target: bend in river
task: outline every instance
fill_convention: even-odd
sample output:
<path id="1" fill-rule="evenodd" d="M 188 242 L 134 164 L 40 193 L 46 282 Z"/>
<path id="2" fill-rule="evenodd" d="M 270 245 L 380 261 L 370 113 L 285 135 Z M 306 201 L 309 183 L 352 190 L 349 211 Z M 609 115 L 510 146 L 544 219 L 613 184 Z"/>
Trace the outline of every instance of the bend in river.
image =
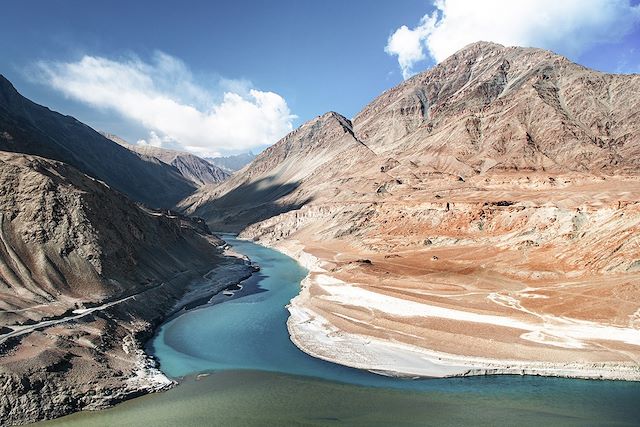
<path id="1" fill-rule="evenodd" d="M 193 425 L 229 423 L 247 425 L 320 425 L 344 422 L 350 425 L 421 425 L 425 422 L 442 425 L 473 424 L 503 424 L 538 425 L 543 422 L 567 425 L 614 423 L 621 425 L 635 425 L 640 419 L 640 383 L 577 380 L 556 378 L 504 376 L 409 380 L 391 378 L 314 359 L 297 349 L 289 339 L 286 323 L 288 315 L 286 305 L 298 293 L 300 282 L 307 272 L 296 261 L 274 250 L 224 235 L 233 248 L 261 266 L 261 271 L 241 284 L 236 291 L 217 294 L 206 304 L 181 313 L 163 324 L 150 344 L 163 372 L 172 378 L 183 378 L 179 386 L 165 393 L 138 398 L 105 411 L 76 414 L 53 421 L 51 425 Z M 202 373 L 212 373 L 203 377 L 195 376 Z"/>

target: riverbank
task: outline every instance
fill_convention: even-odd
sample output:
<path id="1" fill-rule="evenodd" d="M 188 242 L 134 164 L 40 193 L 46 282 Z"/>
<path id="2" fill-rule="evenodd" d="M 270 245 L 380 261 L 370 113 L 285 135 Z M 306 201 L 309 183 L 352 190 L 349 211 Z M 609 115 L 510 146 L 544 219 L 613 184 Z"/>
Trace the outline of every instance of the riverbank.
<path id="1" fill-rule="evenodd" d="M 478 376 L 408 381 L 324 361 L 306 354 L 292 343 L 286 324 L 291 315 L 285 307 L 300 293 L 300 283 L 309 272 L 291 257 L 273 249 L 231 237 L 226 239 L 235 249 L 260 265 L 261 271 L 242 283 L 232 294 L 219 294 L 205 303 L 180 312 L 162 324 L 152 342 L 153 353 L 160 362 L 164 373 L 173 378 L 181 378 L 179 385 L 166 392 L 141 397 L 104 411 L 77 414 L 54 421 L 51 425 L 128 425 L 132 426 L 163 425 L 197 426 L 206 424 L 281 425 L 326 425 L 340 422 L 352 425 L 423 425 L 425 419 L 444 425 L 474 424 L 487 425 L 504 424 L 539 425 L 542 421 L 552 425 L 582 425 L 586 422 L 631 425 L 637 420 L 639 383 L 620 381 L 589 382 L 569 379 L 506 375 Z M 330 264 L 325 264 L 326 271 L 335 268 Z M 464 412 L 472 418 L 460 417 Z"/>
<path id="2" fill-rule="evenodd" d="M 18 425 L 45 419 L 56 418 L 73 412 L 101 410 L 135 397 L 168 389 L 176 384 L 160 371 L 154 358 L 145 352 L 145 343 L 152 338 L 156 330 L 167 318 L 198 299 L 210 296 L 251 276 L 253 270 L 247 260 L 228 250 L 208 258 L 208 262 L 193 263 L 170 279 L 131 295 L 88 308 L 79 308 L 67 316 L 26 326 L 18 331 L 23 335 L 7 336 L 2 344 L 0 372 L 0 425 Z"/>
<path id="3" fill-rule="evenodd" d="M 308 269 L 309 273 L 302 283 L 299 295 L 293 298 L 288 308 L 290 315 L 287 324 L 291 340 L 299 349 L 316 358 L 389 376 L 406 377 L 445 377 L 506 374 L 547 376 L 572 378 L 640 381 L 640 366 L 628 352 L 608 352 L 618 356 L 617 360 L 605 360 L 601 354 L 587 352 L 581 356 L 580 350 L 589 349 L 594 341 L 624 346 L 640 346 L 640 334 L 636 328 L 624 328 L 564 318 L 560 319 L 545 318 L 545 323 L 537 324 L 517 316 L 486 314 L 473 311 L 454 310 L 441 306 L 400 299 L 372 291 L 362 284 L 346 282 L 335 277 L 330 270 L 336 270 L 336 255 L 331 259 L 320 259 L 306 250 L 305 246 L 295 240 L 273 241 L 263 239 L 256 241 L 291 256 Z M 495 333 L 496 327 L 504 329 L 535 345 L 566 349 L 569 360 L 545 360 L 507 359 L 465 354 L 457 354 L 412 344 L 412 339 L 401 340 L 392 323 L 399 317 L 410 317 L 417 323 L 434 318 L 450 322 L 462 322 L 467 328 L 483 326 Z M 383 318 L 382 326 L 373 326 L 366 319 Z M 553 355 L 560 358 L 559 351 Z M 556 341 L 548 345 L 551 338 Z"/>
<path id="4" fill-rule="evenodd" d="M 154 355 L 149 352 L 147 346 L 149 340 L 156 334 L 158 327 L 170 318 L 177 315 L 183 310 L 195 305 L 199 305 L 228 288 L 239 284 L 250 277 L 255 270 L 248 258 L 226 247 L 223 254 L 228 261 L 217 265 L 199 278 L 191 281 L 185 287 L 186 291 L 161 318 L 149 326 L 137 339 L 130 336 L 123 342 L 123 348 L 127 354 L 133 352 L 136 356 L 136 368 L 132 377 L 127 380 L 127 385 L 138 391 L 137 395 L 165 391 L 175 386 L 177 382 L 167 377 L 159 368 L 159 364 Z M 128 399 L 124 398 L 112 404 L 118 403 Z"/>

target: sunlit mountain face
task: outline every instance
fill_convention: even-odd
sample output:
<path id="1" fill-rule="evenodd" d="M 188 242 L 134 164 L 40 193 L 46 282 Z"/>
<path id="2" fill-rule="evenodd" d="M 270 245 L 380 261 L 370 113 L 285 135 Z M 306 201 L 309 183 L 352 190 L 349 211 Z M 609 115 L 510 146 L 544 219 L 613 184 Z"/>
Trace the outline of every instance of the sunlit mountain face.
<path id="1" fill-rule="evenodd" d="M 640 100 L 640 6 L 637 0 L 531 1 L 513 2 L 450 0 L 371 4 L 362 0 L 317 4 L 298 1 L 214 3 L 197 0 L 185 6 L 167 2 L 53 3 L 9 0 L 4 5 L 0 36 L 0 324 L 0 425 L 327 425 L 496 425 L 637 424 L 640 392 L 640 296 Z"/>

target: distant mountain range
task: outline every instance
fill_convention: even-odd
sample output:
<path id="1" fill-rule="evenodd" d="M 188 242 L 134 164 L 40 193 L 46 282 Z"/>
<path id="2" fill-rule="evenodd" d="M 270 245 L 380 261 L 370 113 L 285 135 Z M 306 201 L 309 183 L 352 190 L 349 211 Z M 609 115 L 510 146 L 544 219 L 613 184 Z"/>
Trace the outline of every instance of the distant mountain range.
<path id="1" fill-rule="evenodd" d="M 210 157 L 204 158 L 212 164 L 231 174 L 241 169 L 253 161 L 256 157 L 256 155 L 250 152 L 241 154 L 228 156 L 224 157 Z"/>
<path id="2" fill-rule="evenodd" d="M 197 186 L 218 183 L 228 178 L 230 174 L 221 168 L 201 158 L 190 153 L 146 145 L 135 144 L 131 144 L 116 135 L 105 132 L 101 132 L 102 135 L 130 150 L 145 156 L 153 157 L 168 165 L 175 167 L 180 173 L 184 177 L 189 180 Z"/>

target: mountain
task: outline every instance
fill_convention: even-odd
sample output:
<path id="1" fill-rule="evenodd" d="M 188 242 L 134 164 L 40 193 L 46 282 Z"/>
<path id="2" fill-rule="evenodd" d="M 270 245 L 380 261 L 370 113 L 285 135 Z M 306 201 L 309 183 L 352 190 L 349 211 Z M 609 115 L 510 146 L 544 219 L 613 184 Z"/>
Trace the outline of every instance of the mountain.
<path id="1" fill-rule="evenodd" d="M 221 157 L 212 157 L 206 158 L 206 160 L 230 174 L 235 172 L 241 169 L 250 163 L 257 156 L 250 152 L 241 154 Z"/>
<path id="2" fill-rule="evenodd" d="M 115 135 L 101 132 L 102 135 L 124 147 L 130 150 L 147 157 L 153 157 L 168 165 L 175 167 L 183 177 L 187 179 L 197 186 L 217 183 L 223 181 L 229 177 L 229 173 L 201 158 L 192 154 L 184 152 L 145 145 L 137 145 L 129 144 L 124 140 Z"/>
<path id="3" fill-rule="evenodd" d="M 153 158 L 132 152 L 106 138 L 86 125 L 69 116 L 65 116 L 34 103 L 20 95 L 6 78 L 0 75 L 0 150 L 35 155 L 64 162 L 95 178 L 102 180 L 110 186 L 134 199 L 153 207 L 169 208 L 194 191 L 195 185 L 181 175 L 176 169 Z"/>
<path id="4" fill-rule="evenodd" d="M 638 322 L 640 288 L 632 284 L 640 280 L 640 247 L 633 238 L 640 230 L 640 75 L 605 74 L 585 68 L 549 51 L 479 42 L 468 46 L 436 66 L 379 95 L 351 121 L 333 112 L 308 122 L 263 152 L 247 167 L 216 188 L 203 187 L 180 204 L 188 212 L 203 216 L 213 229 L 229 229 L 295 256 L 312 270 L 300 295 L 291 302 L 288 326 L 294 343 L 313 356 L 356 367 L 395 374 L 436 376 L 478 373 L 529 373 L 547 375 L 640 379 L 637 361 L 640 356 Z"/>
<path id="5" fill-rule="evenodd" d="M 196 187 L 175 169 L 155 158 L 132 152 L 111 141 L 74 119 L 51 111 L 20 96 L 5 78 L 0 78 L 0 425 L 22 424 L 60 416 L 79 410 L 104 408 L 131 397 L 169 387 L 172 383 L 158 371 L 153 360 L 144 354 L 143 346 L 164 319 L 190 301 L 208 296 L 249 276 L 251 270 L 244 260 L 226 253 L 223 241 L 212 235 L 202 220 L 190 218 L 168 210 L 155 210 L 129 198 L 154 206 L 170 207 Z M 204 285 L 195 286 L 207 272 L 213 274 Z"/>
<path id="6" fill-rule="evenodd" d="M 217 225 L 225 225 L 225 219 L 208 212 L 232 197 L 236 188 L 239 195 L 249 184 L 274 180 L 279 185 L 298 188 L 284 199 L 279 192 L 267 201 L 286 205 L 286 199 L 304 200 L 331 197 L 369 197 L 372 189 L 378 194 L 390 190 L 412 192 L 432 182 L 434 178 L 456 181 L 502 171 L 519 172 L 526 171 L 556 173 L 636 173 L 640 167 L 640 145 L 638 141 L 638 92 L 639 76 L 610 75 L 591 71 L 560 56 L 540 49 L 508 48 L 493 43 L 477 43 L 469 46 L 431 70 L 413 77 L 378 97 L 356 116 L 353 123 L 335 113 L 329 113 L 306 124 L 260 154 L 248 168 L 213 192 L 204 189 L 188 199 L 183 205 L 203 214 Z M 330 145 L 305 129 L 321 132 L 341 121 L 353 142 L 331 151 Z M 246 206 L 233 203 L 238 211 L 265 204 L 265 200 L 260 197 Z M 327 169 L 336 176 L 337 182 L 327 178 Z M 360 160 L 362 148 L 369 152 Z M 378 164 L 371 168 L 372 155 Z M 229 219 L 236 214 L 226 211 Z M 349 193 L 345 185 L 345 178 L 349 183 Z"/>
<path id="7" fill-rule="evenodd" d="M 361 111 L 354 119 L 356 135 L 379 155 L 419 155 L 421 163 L 444 172 L 465 176 L 496 170 L 527 170 L 563 172 L 573 171 L 617 173 L 636 172 L 639 166 L 637 137 L 638 76 L 613 75 L 596 72 L 571 62 L 563 57 L 541 49 L 506 48 L 498 44 L 478 43 L 469 46 L 427 72 L 418 75 L 381 95 Z"/>
<path id="8" fill-rule="evenodd" d="M 0 425 L 10 425 L 59 416 L 74 411 L 108 406 L 129 396 L 165 388 L 168 384 L 144 355 L 142 347 L 157 325 L 175 308 L 176 303 L 187 291 L 189 283 L 215 267 L 227 270 L 217 274 L 223 287 L 248 274 L 241 260 L 222 255 L 222 241 L 211 235 L 203 224 L 189 218 L 147 210 L 100 182 L 61 162 L 17 153 L 0 152 L 0 361 Z"/>
<path id="9" fill-rule="evenodd" d="M 183 201 L 181 207 L 188 211 L 209 219 L 214 229 L 237 231 L 248 225 L 287 211 L 297 209 L 319 196 L 316 191 L 354 165 L 376 157 L 368 148 L 354 137 L 351 121 L 334 112 L 330 112 L 307 123 L 264 151 L 247 167 L 240 172 L 233 175 L 227 181 L 212 189 L 206 188 Z M 331 167 L 338 164 L 339 158 L 341 170 Z"/>

